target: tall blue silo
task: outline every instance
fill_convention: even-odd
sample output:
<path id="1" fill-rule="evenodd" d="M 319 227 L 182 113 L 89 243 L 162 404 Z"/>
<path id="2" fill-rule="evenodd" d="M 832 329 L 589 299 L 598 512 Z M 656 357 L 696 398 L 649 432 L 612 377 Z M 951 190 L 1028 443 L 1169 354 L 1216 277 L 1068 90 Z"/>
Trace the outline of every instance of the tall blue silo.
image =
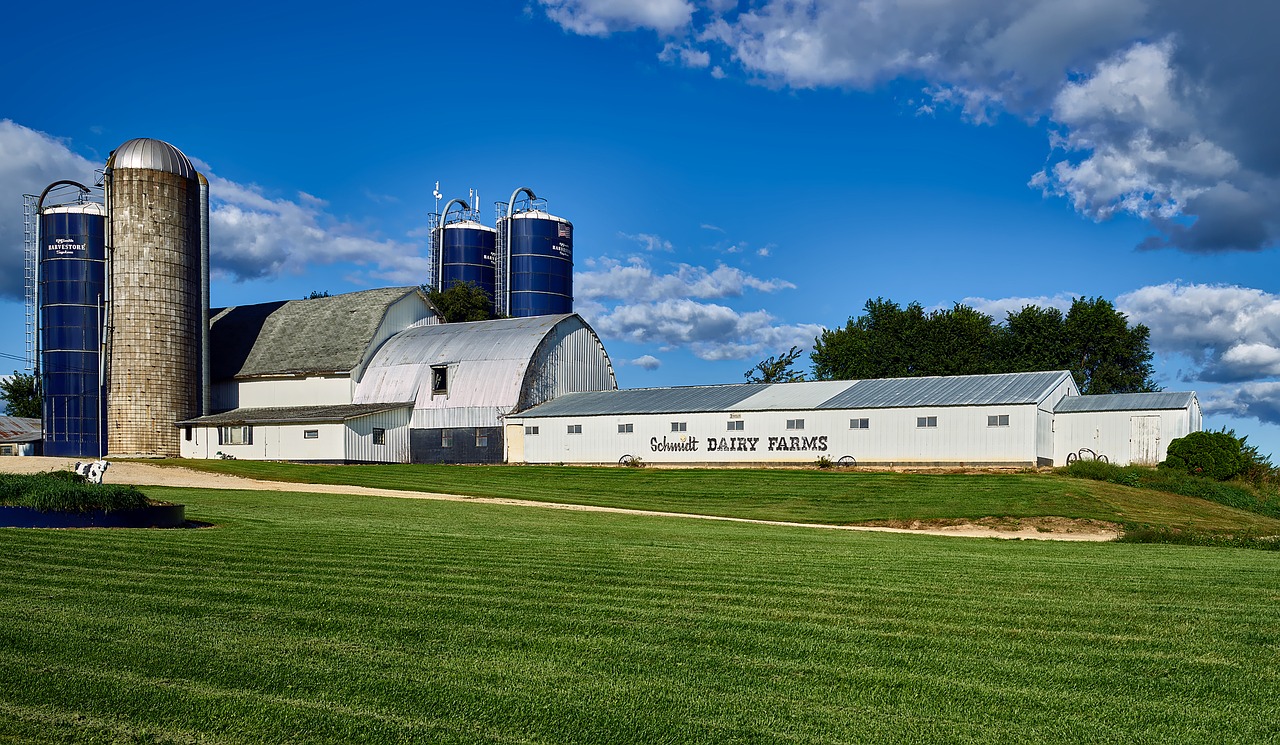
<path id="1" fill-rule="evenodd" d="M 40 309 L 40 367 L 43 401 L 44 454 L 51 456 L 99 457 L 106 452 L 104 429 L 106 402 L 101 383 L 101 337 L 106 290 L 105 257 L 106 209 L 100 204 L 90 202 L 42 208 L 40 215 L 39 305 Z"/>
<path id="2" fill-rule="evenodd" d="M 496 295 L 496 267 L 495 262 L 496 240 L 496 230 L 471 220 L 444 225 L 440 240 L 441 256 L 439 290 L 444 291 L 458 283 L 469 282 L 478 286 L 486 292 L 492 301 Z"/>
<path id="3" fill-rule="evenodd" d="M 573 226 L 569 221 L 540 210 L 532 210 L 513 215 L 504 227 L 508 232 L 509 316 L 518 317 L 573 313 Z"/>

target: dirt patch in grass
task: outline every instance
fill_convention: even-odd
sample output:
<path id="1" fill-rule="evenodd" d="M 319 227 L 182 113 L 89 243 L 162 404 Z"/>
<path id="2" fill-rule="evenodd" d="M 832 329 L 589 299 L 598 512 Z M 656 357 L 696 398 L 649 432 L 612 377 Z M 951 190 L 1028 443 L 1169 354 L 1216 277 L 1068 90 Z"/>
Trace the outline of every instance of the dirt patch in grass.
<path id="1" fill-rule="evenodd" d="M 1019 537 L 1035 537 L 1039 538 L 1073 536 L 1097 540 L 1115 539 L 1122 534 L 1123 528 L 1119 524 L 1098 520 L 1048 516 L 1044 517 L 985 517 L 974 520 L 941 518 L 935 519 L 885 520 L 866 521 L 857 524 L 864 527 L 878 527 L 934 533 L 988 535 L 993 532 L 1018 534 Z"/>

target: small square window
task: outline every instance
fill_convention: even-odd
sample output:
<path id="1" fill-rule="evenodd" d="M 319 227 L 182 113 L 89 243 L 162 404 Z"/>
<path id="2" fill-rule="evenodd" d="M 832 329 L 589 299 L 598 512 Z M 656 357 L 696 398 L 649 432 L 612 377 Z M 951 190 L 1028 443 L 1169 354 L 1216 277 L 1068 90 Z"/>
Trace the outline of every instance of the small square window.
<path id="1" fill-rule="evenodd" d="M 475 432 L 475 441 L 476 447 L 488 447 L 488 435 L 484 430 L 477 428 Z"/>
<path id="2" fill-rule="evenodd" d="M 869 429 L 869 418 L 855 418 L 850 420 L 850 429 Z"/>
<path id="3" fill-rule="evenodd" d="M 453 446 L 453 433 L 449 430 L 442 430 L 441 435 L 441 448 L 449 448 Z"/>
<path id="4" fill-rule="evenodd" d="M 987 417 L 989 427 L 1005 427 L 1009 426 L 1009 415 L 991 415 Z"/>
<path id="5" fill-rule="evenodd" d="M 937 428 L 937 416 L 932 416 L 930 417 L 917 417 L 917 428 Z"/>
<path id="6" fill-rule="evenodd" d="M 582 424 L 571 424 L 567 426 L 567 434 L 582 434 Z"/>
<path id="7" fill-rule="evenodd" d="M 372 443 L 375 445 L 385 445 L 385 428 L 372 428 Z"/>
<path id="8" fill-rule="evenodd" d="M 803 430 L 805 427 L 805 419 L 788 419 L 786 422 L 786 430 Z"/>
<path id="9" fill-rule="evenodd" d="M 687 431 L 687 422 L 671 422 L 671 432 L 683 432 Z"/>
<path id="10" fill-rule="evenodd" d="M 448 391 L 448 369 L 447 365 L 431 366 L 432 395 L 447 395 Z"/>
<path id="11" fill-rule="evenodd" d="M 319 435 L 319 431 L 316 429 L 309 429 L 303 431 L 303 435 L 304 439 L 318 439 Z"/>
<path id="12" fill-rule="evenodd" d="M 634 425 L 631 423 L 627 423 L 625 424 L 618 424 L 618 433 L 634 433 Z"/>
<path id="13" fill-rule="evenodd" d="M 727 422 L 727 431 L 744 431 L 745 427 L 744 428 L 745 422 L 742 420 L 731 420 Z"/>
<path id="14" fill-rule="evenodd" d="M 539 426 L 525 426 L 525 435 L 539 435 Z"/>

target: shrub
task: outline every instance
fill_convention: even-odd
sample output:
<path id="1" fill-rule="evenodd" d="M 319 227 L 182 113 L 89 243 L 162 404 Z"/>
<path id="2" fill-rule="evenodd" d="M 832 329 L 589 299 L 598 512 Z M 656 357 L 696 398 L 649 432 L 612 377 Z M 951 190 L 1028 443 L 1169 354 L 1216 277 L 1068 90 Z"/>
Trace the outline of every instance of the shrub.
<path id="1" fill-rule="evenodd" d="M 114 484 L 90 484 L 80 475 L 67 471 L 56 471 L 36 474 L 0 474 L 0 505 L 33 508 L 43 512 L 87 512 L 97 510 L 108 512 L 132 509 L 148 506 L 152 503 L 134 486 Z"/>
<path id="2" fill-rule="evenodd" d="M 1128 527 L 1117 541 L 1125 543 L 1146 543 L 1241 548 L 1276 551 L 1280 549 L 1280 539 L 1274 536 L 1259 536 L 1248 533 L 1232 534 L 1217 534 L 1159 526 L 1140 525 Z"/>
<path id="3" fill-rule="evenodd" d="M 819 457 L 815 462 L 815 466 L 820 469 L 829 469 L 833 467 L 833 461 L 829 457 L 824 455 Z"/>
<path id="4" fill-rule="evenodd" d="M 1184 437 L 1176 439 L 1169 443 L 1166 460 L 1161 463 L 1161 467 L 1177 470 L 1194 475 L 1200 475 L 1219 481 L 1225 481 L 1243 473 L 1250 464 L 1249 459 L 1243 451 L 1244 441 L 1225 431 L 1215 432 L 1194 432 Z"/>

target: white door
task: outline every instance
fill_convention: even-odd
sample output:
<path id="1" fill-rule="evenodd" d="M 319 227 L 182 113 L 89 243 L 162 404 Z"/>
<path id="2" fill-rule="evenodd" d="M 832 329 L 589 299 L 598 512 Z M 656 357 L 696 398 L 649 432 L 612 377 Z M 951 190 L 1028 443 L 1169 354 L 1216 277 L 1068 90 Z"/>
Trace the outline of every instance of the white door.
<path id="1" fill-rule="evenodd" d="M 1131 416 L 1130 456 L 1129 461 L 1132 464 L 1153 465 L 1160 461 L 1160 416 Z"/>

